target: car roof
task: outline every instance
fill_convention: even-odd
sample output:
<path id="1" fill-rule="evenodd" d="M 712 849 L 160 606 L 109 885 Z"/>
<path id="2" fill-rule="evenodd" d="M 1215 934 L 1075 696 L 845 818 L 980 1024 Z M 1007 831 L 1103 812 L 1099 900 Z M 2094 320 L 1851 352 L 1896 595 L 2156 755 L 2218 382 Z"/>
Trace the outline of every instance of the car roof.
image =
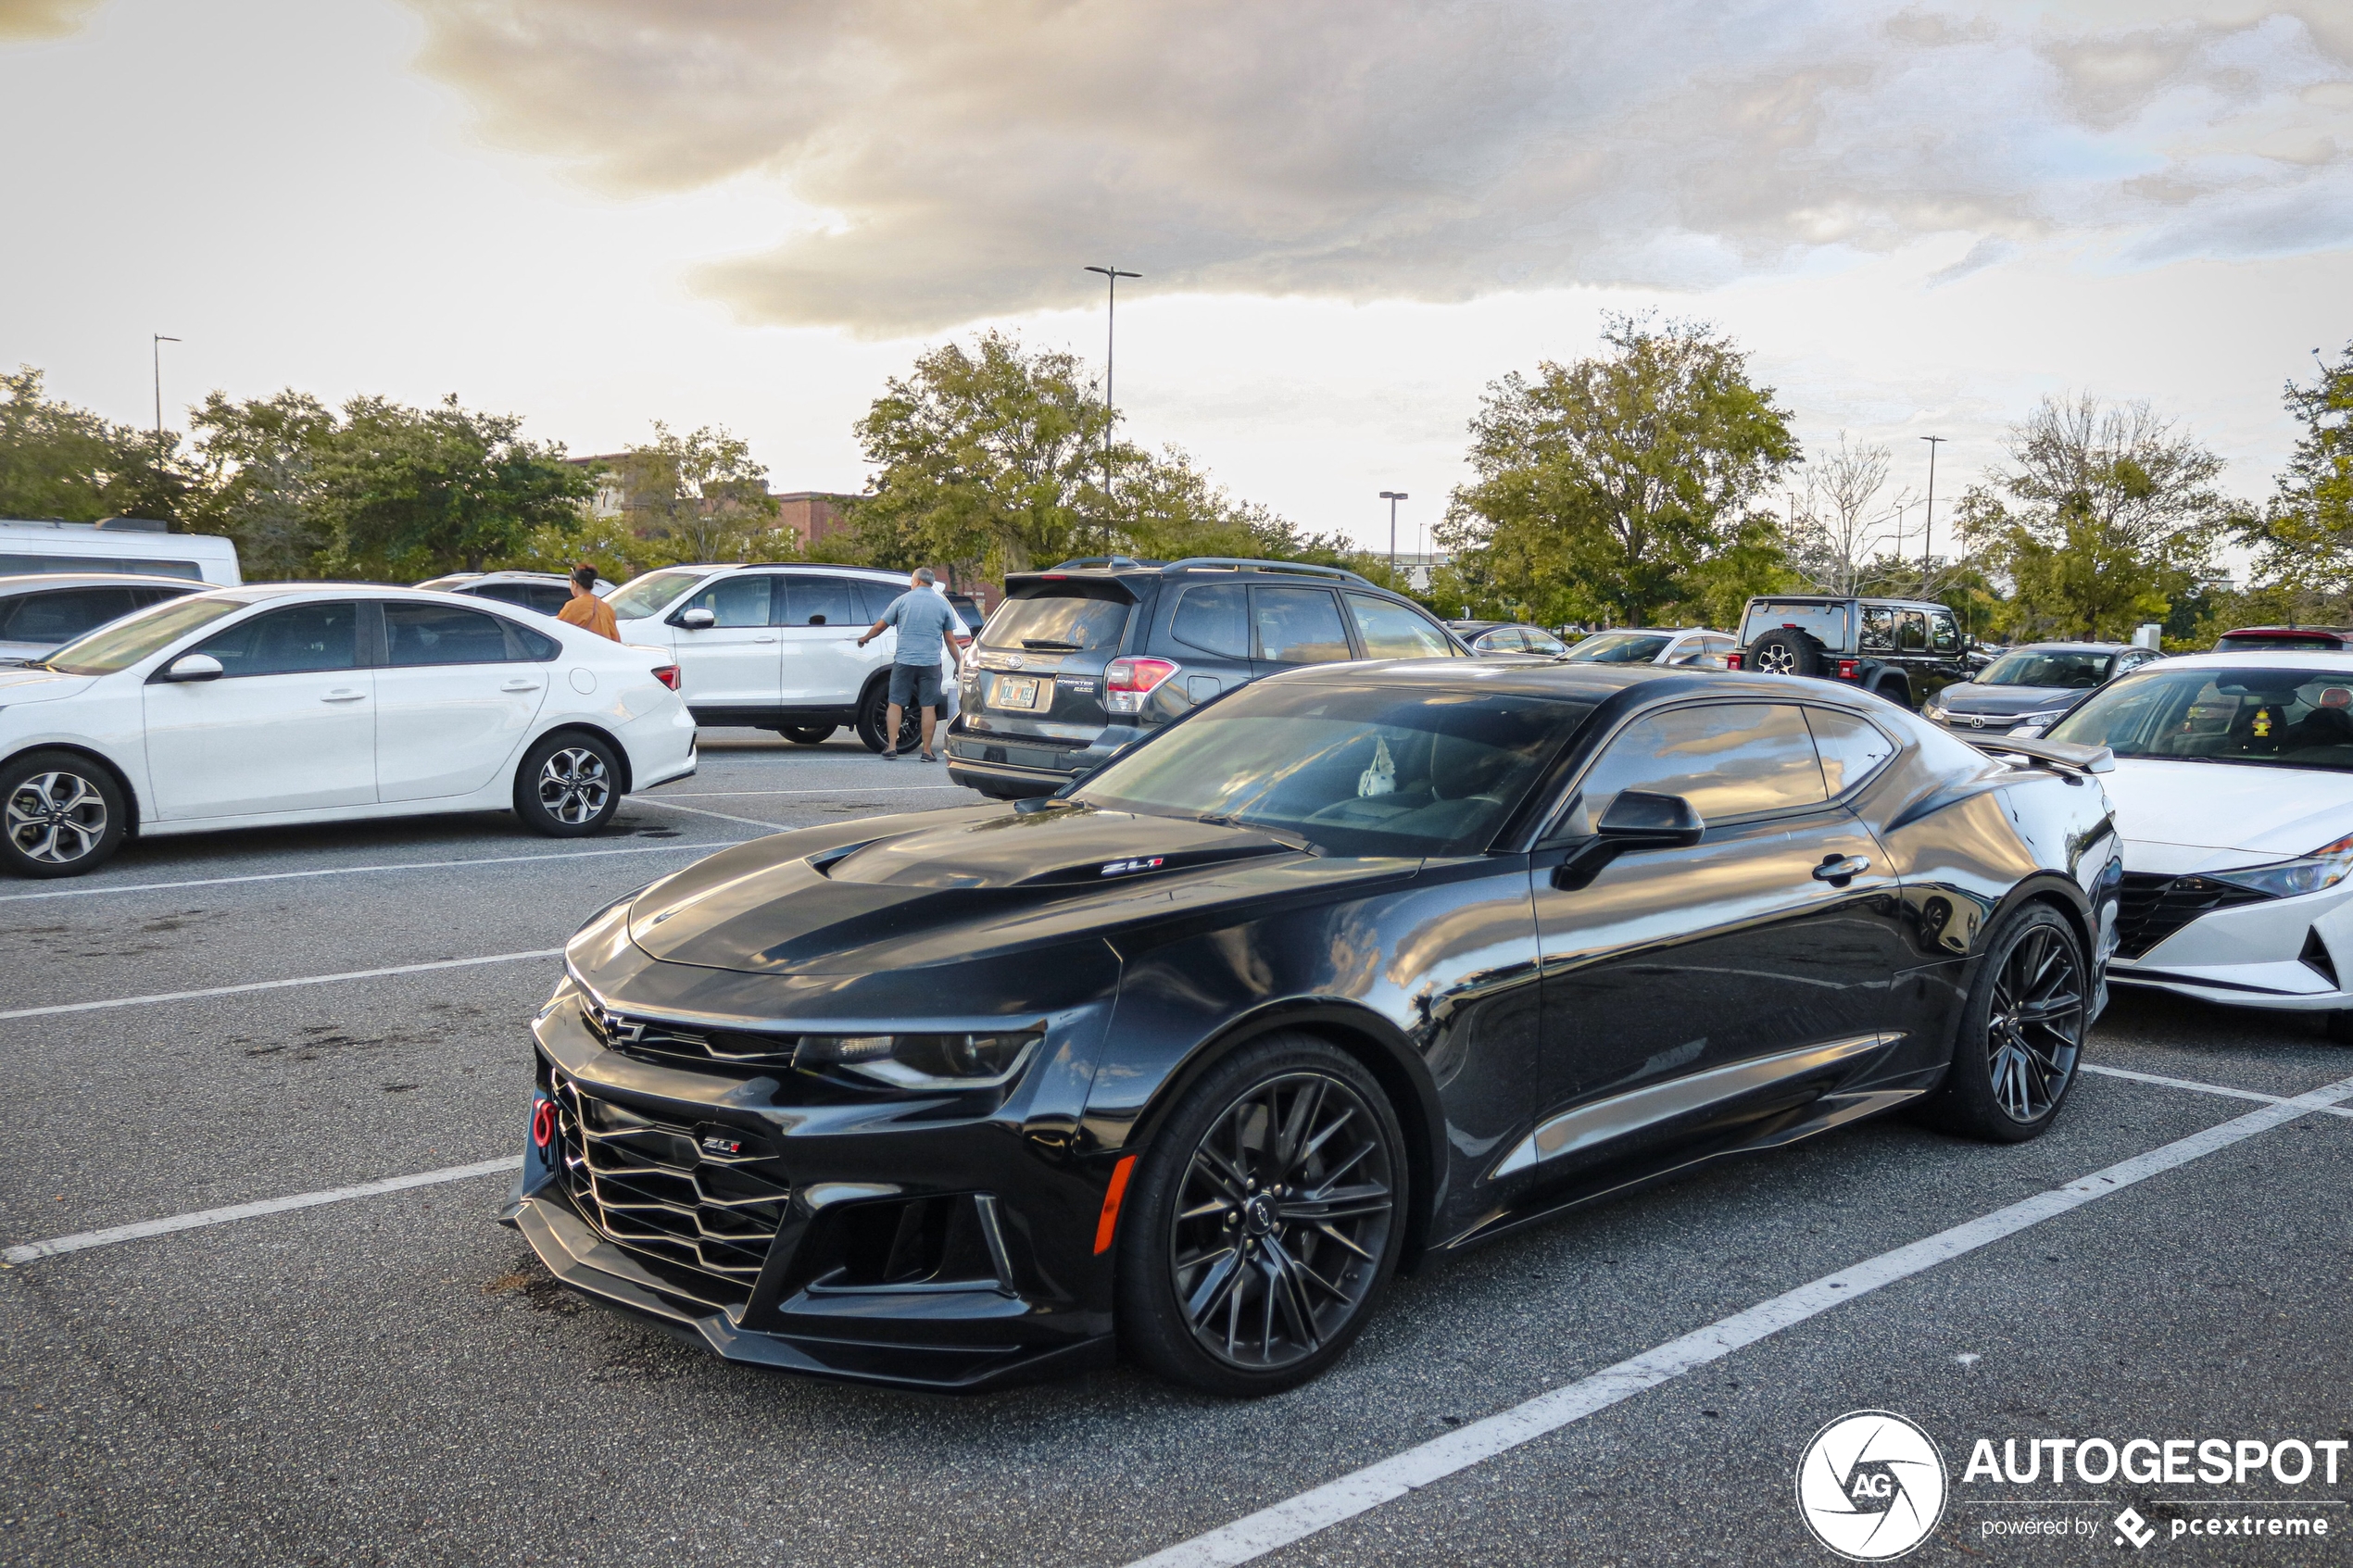
<path id="1" fill-rule="evenodd" d="M 1190 557 L 1172 561 L 1114 555 L 1076 558 L 1028 572 L 1008 574 L 1008 583 L 1017 578 L 1026 582 L 1048 577 L 1062 578 L 1191 575 L 1197 573 L 1223 576 L 1256 573 L 1277 578 L 1306 578 L 1346 586 L 1374 588 L 1402 598 L 1394 590 L 1383 589 L 1356 572 L 1318 563 L 1276 560 L 1260 558 Z"/>
<path id="2" fill-rule="evenodd" d="M 1801 697 L 1855 709 L 1881 701 L 1839 682 L 1779 675 L 1755 675 L 1655 665 L 1575 664 L 1532 660 L 1485 661 L 1447 659 L 1307 665 L 1265 679 L 1288 683 L 1362 683 L 1445 690 L 1472 688 L 1535 696 L 1576 697 L 1599 703 L 1636 686 L 1655 686 L 1657 696 L 1701 695 L 1785 702 Z"/>
<path id="3" fill-rule="evenodd" d="M 0 574 L 0 595 L 13 595 L 36 589 L 75 586 L 131 585 L 145 586 L 176 585 L 194 593 L 210 586 L 196 580 L 152 573 L 90 572 Z"/>
<path id="4" fill-rule="evenodd" d="M 2343 637 L 2353 634 L 2353 629 L 2340 627 L 2288 626 L 2248 626 L 2233 628 L 2221 633 L 2221 637 L 2246 635 L 2304 635 Z"/>
<path id="5" fill-rule="evenodd" d="M 2133 646 L 2121 643 L 2081 641 L 2050 641 L 2015 645 L 2005 651 L 2060 651 L 2111 652 L 2119 651 Z"/>
<path id="6" fill-rule="evenodd" d="M 2290 648 L 2184 655 L 2165 659 L 2160 665 L 2148 666 L 2148 671 L 2206 670 L 2244 671 L 2266 667 L 2291 670 L 2305 670 L 2317 674 L 2353 674 L 2353 651 L 2331 649 L 2299 649 Z M 2134 679 L 2144 672 L 2135 671 Z"/>
<path id="7" fill-rule="evenodd" d="M 1755 596 L 1749 600 L 1751 604 L 1808 603 L 1824 604 L 1856 603 L 1921 608 L 1951 608 L 1940 602 L 1869 595 L 1836 595 L 1791 593 Z"/>

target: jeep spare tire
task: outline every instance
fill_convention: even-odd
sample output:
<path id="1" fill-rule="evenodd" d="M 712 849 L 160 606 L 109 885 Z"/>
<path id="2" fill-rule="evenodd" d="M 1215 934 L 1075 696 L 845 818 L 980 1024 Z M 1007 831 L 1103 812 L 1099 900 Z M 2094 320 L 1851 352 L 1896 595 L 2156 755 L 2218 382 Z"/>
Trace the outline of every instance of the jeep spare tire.
<path id="1" fill-rule="evenodd" d="M 1804 631 L 1785 627 L 1768 631 L 1751 643 L 1744 664 L 1753 671 L 1818 678 L 1825 671 L 1824 645 Z"/>

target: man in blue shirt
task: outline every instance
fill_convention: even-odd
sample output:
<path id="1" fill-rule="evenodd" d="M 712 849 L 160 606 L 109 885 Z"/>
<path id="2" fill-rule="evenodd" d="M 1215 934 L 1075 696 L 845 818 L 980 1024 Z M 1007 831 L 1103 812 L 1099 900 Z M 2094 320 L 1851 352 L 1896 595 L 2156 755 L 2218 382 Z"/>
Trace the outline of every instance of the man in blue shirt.
<path id="1" fill-rule="evenodd" d="M 938 760 L 934 749 L 934 731 L 940 697 L 942 650 L 951 669 L 958 656 L 952 633 L 962 623 L 945 596 L 934 590 L 935 573 L 926 567 L 913 571 L 908 591 L 890 602 L 875 623 L 856 643 L 861 647 L 888 628 L 897 628 L 896 652 L 889 680 L 887 746 L 881 757 L 894 761 L 898 755 L 901 711 L 911 705 L 922 708 L 920 759 L 928 763 Z"/>

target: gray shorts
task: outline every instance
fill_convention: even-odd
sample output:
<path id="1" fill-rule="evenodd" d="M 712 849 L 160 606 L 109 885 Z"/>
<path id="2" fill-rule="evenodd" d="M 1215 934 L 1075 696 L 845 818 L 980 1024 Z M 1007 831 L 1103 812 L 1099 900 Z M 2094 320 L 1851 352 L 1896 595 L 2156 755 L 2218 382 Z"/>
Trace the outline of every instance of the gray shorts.
<path id="1" fill-rule="evenodd" d="M 888 702 L 903 709 L 913 707 L 936 709 L 939 706 L 941 692 L 940 668 L 937 664 L 925 666 L 894 663 L 889 679 Z"/>

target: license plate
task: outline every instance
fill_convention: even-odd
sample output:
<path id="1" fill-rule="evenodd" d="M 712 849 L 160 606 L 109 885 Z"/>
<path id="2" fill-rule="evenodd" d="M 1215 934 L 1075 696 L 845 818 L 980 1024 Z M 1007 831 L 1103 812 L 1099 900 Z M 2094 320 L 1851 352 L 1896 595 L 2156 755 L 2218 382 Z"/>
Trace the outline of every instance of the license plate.
<path id="1" fill-rule="evenodd" d="M 1000 676 L 996 683 L 992 701 L 994 706 L 1002 709 L 1035 710 L 1043 705 L 1041 701 L 1041 689 L 1046 689 L 1041 679 L 1037 677 L 1020 678 Z"/>

